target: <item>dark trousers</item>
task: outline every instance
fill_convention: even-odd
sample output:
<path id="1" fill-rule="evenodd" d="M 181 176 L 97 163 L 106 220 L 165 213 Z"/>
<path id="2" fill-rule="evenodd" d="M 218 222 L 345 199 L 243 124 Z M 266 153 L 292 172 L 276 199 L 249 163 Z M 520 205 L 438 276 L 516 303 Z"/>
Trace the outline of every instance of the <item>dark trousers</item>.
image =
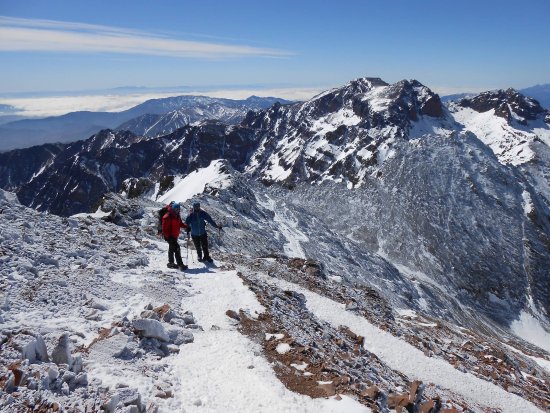
<path id="1" fill-rule="evenodd" d="M 197 253 L 198 259 L 206 259 L 210 258 L 208 246 L 208 242 L 207 235 L 206 232 L 204 235 L 196 236 L 192 236 L 193 243 L 194 243 Z"/>
<path id="2" fill-rule="evenodd" d="M 168 259 L 169 263 L 173 264 L 174 262 L 174 255 L 177 265 L 181 266 L 183 263 L 181 255 L 181 249 L 179 244 L 178 243 L 177 238 L 171 237 L 166 239 L 169 245 L 168 254 Z"/>

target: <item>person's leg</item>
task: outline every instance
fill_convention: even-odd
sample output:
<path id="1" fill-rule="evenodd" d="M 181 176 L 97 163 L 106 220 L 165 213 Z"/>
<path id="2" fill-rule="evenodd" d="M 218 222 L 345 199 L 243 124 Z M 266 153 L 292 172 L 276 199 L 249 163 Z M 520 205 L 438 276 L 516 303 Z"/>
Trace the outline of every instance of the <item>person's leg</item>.
<path id="1" fill-rule="evenodd" d="M 192 236 L 192 238 L 195 248 L 197 252 L 197 257 L 199 261 L 202 261 L 203 254 L 201 246 L 201 237 L 199 236 Z"/>
<path id="2" fill-rule="evenodd" d="M 169 246 L 168 251 L 168 261 L 170 264 L 174 264 L 174 250 L 173 245 L 172 238 L 168 238 L 167 241 Z"/>
<path id="3" fill-rule="evenodd" d="M 173 238 L 169 238 L 165 241 L 167 241 L 169 246 L 168 251 L 168 264 L 167 266 L 171 268 L 175 267 L 176 265 L 174 262 L 175 249 L 174 242 L 175 242 L 175 240 L 177 245 L 177 241 Z"/>
<path id="4" fill-rule="evenodd" d="M 184 267 L 184 266 L 181 255 L 181 248 L 178 242 L 177 243 L 177 239 L 174 239 L 174 250 L 176 262 L 179 268 L 180 266 L 180 268 Z"/>
<path id="5" fill-rule="evenodd" d="M 204 260 L 208 260 L 209 261 L 211 260 L 209 252 L 207 235 L 206 233 L 200 237 L 202 247 L 204 254 L 203 256 Z"/>

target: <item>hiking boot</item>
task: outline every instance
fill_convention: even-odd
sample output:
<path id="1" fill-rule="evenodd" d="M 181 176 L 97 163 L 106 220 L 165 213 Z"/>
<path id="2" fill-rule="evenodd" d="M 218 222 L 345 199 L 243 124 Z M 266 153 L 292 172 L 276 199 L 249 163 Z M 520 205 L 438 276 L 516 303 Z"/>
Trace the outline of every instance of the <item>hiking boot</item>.
<path id="1" fill-rule="evenodd" d="M 167 266 L 168 268 L 172 268 L 173 269 L 178 268 L 178 265 L 177 265 L 173 263 L 168 263 Z"/>
<path id="2" fill-rule="evenodd" d="M 213 259 L 210 257 L 206 257 L 202 260 L 205 261 L 206 261 L 210 263 L 213 263 Z"/>
<path id="3" fill-rule="evenodd" d="M 183 264 L 176 267 L 180 269 L 178 270 L 184 271 L 188 269 L 188 266 Z"/>

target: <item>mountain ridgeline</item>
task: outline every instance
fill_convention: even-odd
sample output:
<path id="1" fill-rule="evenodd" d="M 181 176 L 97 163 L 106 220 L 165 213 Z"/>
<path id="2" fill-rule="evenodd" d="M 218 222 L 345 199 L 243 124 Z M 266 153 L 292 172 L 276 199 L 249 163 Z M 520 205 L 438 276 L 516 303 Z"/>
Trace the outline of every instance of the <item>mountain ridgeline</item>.
<path id="1" fill-rule="evenodd" d="M 46 143 L 68 143 L 88 138 L 102 129 L 128 130 L 140 135 L 153 136 L 170 133 L 179 128 L 189 123 L 207 119 L 217 119 L 226 123 L 239 123 L 250 110 L 259 110 L 267 108 L 276 102 L 289 103 L 282 99 L 252 96 L 243 100 L 237 100 L 188 95 L 157 99 L 152 99 L 127 110 L 119 112 L 98 112 L 82 111 L 69 113 L 61 116 L 54 116 L 42 119 L 26 119 L 6 123 L 0 126 L 0 151 L 34 146 Z"/>
<path id="2" fill-rule="evenodd" d="M 32 148 L 0 154 L 1 187 L 16 192 L 21 202 L 39 210 L 66 216 L 95 209 L 105 192 L 127 191 L 129 182 L 147 182 L 139 187 L 149 190 L 157 184 L 161 192 L 168 190 L 175 180 L 209 164 L 222 158 L 235 184 L 209 194 L 228 215 L 248 218 L 245 228 L 258 235 L 248 243 L 230 240 L 239 253 L 284 253 L 280 226 L 299 228 L 303 255 L 330 264 L 331 271 L 349 281 L 374 285 L 395 303 L 467 325 L 508 326 L 525 311 L 548 327 L 550 307 L 550 168 L 550 113 L 536 102 L 512 90 L 489 92 L 444 105 L 437 94 L 416 80 L 404 80 L 391 85 L 377 78 L 362 78 L 319 95 L 306 102 L 276 103 L 266 109 L 248 112 L 240 123 L 230 125 L 220 120 L 196 120 L 177 109 L 169 114 L 143 116 L 126 125 L 137 133 L 125 130 L 103 130 L 86 140 L 62 146 Z M 164 135 L 167 115 L 182 127 Z"/>

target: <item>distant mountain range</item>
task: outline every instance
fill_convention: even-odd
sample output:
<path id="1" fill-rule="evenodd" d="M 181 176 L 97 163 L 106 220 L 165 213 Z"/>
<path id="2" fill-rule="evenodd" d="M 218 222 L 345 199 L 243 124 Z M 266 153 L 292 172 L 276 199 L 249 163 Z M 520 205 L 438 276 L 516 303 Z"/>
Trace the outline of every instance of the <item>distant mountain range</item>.
<path id="1" fill-rule="evenodd" d="M 538 85 L 523 89 L 520 90 L 520 92 L 535 99 L 543 106 L 548 109 L 550 109 L 550 84 L 541 84 L 543 85 Z"/>
<path id="2" fill-rule="evenodd" d="M 546 109 L 550 109 L 550 84 L 542 84 L 518 90 L 521 93 L 526 96 L 533 98 L 539 102 L 541 106 L 545 107 Z M 471 97 L 476 95 L 478 93 L 461 93 L 457 94 L 447 95 L 441 97 L 442 102 L 457 101 L 466 97 Z"/>
<path id="3" fill-rule="evenodd" d="M 206 119 L 215 119 L 228 123 L 238 123 L 251 110 L 258 110 L 268 108 L 276 102 L 289 103 L 283 99 L 252 96 L 244 100 L 236 100 L 198 96 L 180 96 L 160 99 L 152 99 L 125 111 L 117 112 L 96 112 L 82 111 L 69 113 L 61 116 L 55 116 L 42 119 L 29 119 L 13 121 L 0 125 L 0 151 L 28 147 L 46 143 L 65 143 L 85 139 L 103 129 L 124 129 L 148 136 L 161 133 L 169 133 L 190 122 Z M 6 110 L 10 108 L 6 104 Z"/>

